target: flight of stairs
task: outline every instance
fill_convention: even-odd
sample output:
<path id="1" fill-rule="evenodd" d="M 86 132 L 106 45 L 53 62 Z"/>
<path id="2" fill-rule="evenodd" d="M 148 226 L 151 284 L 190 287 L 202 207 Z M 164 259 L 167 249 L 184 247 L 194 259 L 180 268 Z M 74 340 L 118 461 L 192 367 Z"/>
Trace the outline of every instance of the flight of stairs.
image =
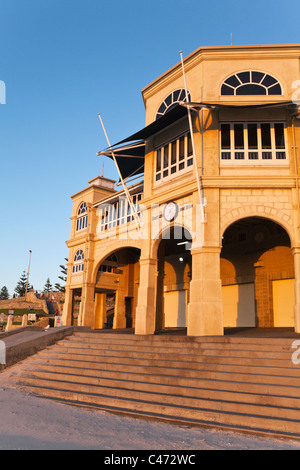
<path id="1" fill-rule="evenodd" d="M 143 336 L 138 335 L 89 332 L 78 332 L 34 356 L 34 367 L 23 372 L 21 383 L 36 394 L 74 405 L 90 406 L 111 412 L 190 425 L 221 427 L 226 429 L 300 438 L 300 366 L 292 363 L 293 339 L 226 337 L 195 338 L 163 335 Z"/>

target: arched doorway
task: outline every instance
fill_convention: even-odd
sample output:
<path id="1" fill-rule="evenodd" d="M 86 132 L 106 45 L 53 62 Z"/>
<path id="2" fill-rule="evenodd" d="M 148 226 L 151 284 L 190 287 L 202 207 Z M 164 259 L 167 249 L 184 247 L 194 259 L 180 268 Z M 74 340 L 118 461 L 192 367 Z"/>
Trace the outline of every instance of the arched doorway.
<path id="1" fill-rule="evenodd" d="M 173 227 L 164 233 L 158 246 L 157 255 L 158 262 L 157 267 L 156 317 L 156 330 L 162 330 L 174 328 L 186 328 L 187 324 L 186 318 L 187 312 L 187 306 L 189 302 L 192 257 L 190 251 L 192 241 L 189 232 L 181 227 Z"/>
<path id="2" fill-rule="evenodd" d="M 224 233 L 222 240 L 222 248 L 220 261 L 221 265 L 222 295 L 223 299 L 224 327 L 294 327 L 294 262 L 289 235 L 282 226 L 269 219 L 261 217 L 249 217 L 237 221 L 228 227 Z"/>
<path id="3" fill-rule="evenodd" d="M 114 329 L 125 328 L 134 328 L 135 324 L 135 311 L 137 303 L 137 296 L 139 281 L 139 266 L 140 250 L 135 248 L 127 247 L 115 251 L 102 260 L 98 268 L 95 287 L 95 329 L 110 328 Z"/>

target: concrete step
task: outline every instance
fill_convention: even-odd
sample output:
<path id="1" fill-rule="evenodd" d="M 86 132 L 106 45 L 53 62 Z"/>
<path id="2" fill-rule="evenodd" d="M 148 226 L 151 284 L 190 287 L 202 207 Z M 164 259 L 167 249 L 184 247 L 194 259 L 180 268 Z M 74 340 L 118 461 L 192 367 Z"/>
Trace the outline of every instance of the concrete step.
<path id="1" fill-rule="evenodd" d="M 268 339 L 214 337 L 210 338 L 199 338 L 125 335 L 86 333 L 77 333 L 36 354 L 34 361 L 34 370 L 25 371 L 20 382 L 36 394 L 67 403 L 94 407 L 109 411 L 143 417 L 200 425 L 217 425 L 221 427 L 296 437 L 300 439 L 300 365 L 293 365 L 291 356 L 293 352 L 291 338 L 279 338 L 272 342 Z"/>
<path id="2" fill-rule="evenodd" d="M 229 374 L 221 376 L 213 373 L 209 374 L 203 373 L 193 377 L 188 377 L 169 375 L 167 373 L 159 375 L 149 374 L 146 370 L 138 371 L 124 371 L 122 367 L 113 371 L 110 367 L 106 368 L 99 364 L 82 362 L 74 363 L 70 366 L 66 365 L 65 361 L 61 360 L 56 360 L 55 364 L 51 363 L 47 365 L 43 364 L 37 364 L 37 370 L 42 370 L 66 375 L 71 374 L 102 378 L 109 378 L 117 380 L 149 383 L 158 384 L 206 388 L 212 388 L 218 390 L 226 390 L 246 392 L 250 389 L 252 393 L 281 395 L 298 397 L 300 394 L 299 382 L 295 383 L 287 379 L 286 380 L 278 379 L 267 383 L 267 378 L 263 378 L 260 383 L 255 375 L 252 379 L 246 375 L 240 377 L 243 379 L 249 378 L 247 380 L 234 380 Z"/>
<path id="3" fill-rule="evenodd" d="M 190 363 L 187 367 L 182 363 L 180 368 L 175 366 L 170 362 L 163 366 L 156 365 L 153 361 L 149 361 L 147 365 L 138 363 L 140 361 L 120 361 L 114 362 L 105 357 L 105 361 L 101 360 L 92 356 L 62 354 L 59 356 L 49 356 L 49 361 L 56 365 L 61 365 L 67 367 L 74 367 L 99 368 L 99 370 L 120 371 L 123 373 L 130 373 L 152 375 L 164 375 L 173 376 L 175 381 L 177 377 L 186 378 L 199 378 L 203 377 L 211 379 L 224 380 L 228 380 L 253 383 L 278 384 L 278 383 L 286 385 L 289 384 L 300 388 L 300 378 L 299 374 L 289 374 L 287 369 L 282 368 L 279 375 L 270 374 L 267 367 L 262 374 L 252 370 L 250 373 L 247 369 L 235 371 L 228 367 L 223 369 L 218 367 L 213 364 L 205 364 L 203 368 L 196 363 Z"/>
<path id="4" fill-rule="evenodd" d="M 110 349 L 117 351 L 119 350 L 126 351 L 137 351 L 161 354 L 167 353 L 172 354 L 188 354 L 194 356 L 201 355 L 227 355 L 241 357 L 259 357 L 263 352 L 266 358 L 276 358 L 289 359 L 294 351 L 295 349 L 288 345 L 273 349 L 263 346 L 254 348 L 253 344 L 251 348 L 230 346 L 228 343 L 223 349 L 221 345 L 216 348 L 211 345 L 206 347 L 198 348 L 174 347 L 167 344 L 163 345 L 157 345 L 153 346 L 140 343 L 126 343 L 122 344 L 118 343 L 105 343 L 107 342 L 91 343 L 66 341 L 65 343 L 61 342 L 60 346 L 71 349 L 80 349 L 98 351 Z"/>
<path id="5" fill-rule="evenodd" d="M 197 336 L 159 335 L 134 335 L 125 334 L 117 335 L 113 333 L 101 334 L 102 333 L 80 332 L 76 331 L 73 335 L 69 337 L 70 341 L 78 341 L 79 338 L 89 342 L 97 341 L 102 342 L 106 341 L 113 342 L 137 342 L 153 344 L 166 344 L 170 343 L 171 345 L 176 343 L 181 344 L 186 344 L 190 347 L 197 345 L 201 345 L 201 343 L 214 344 L 220 343 L 221 344 L 255 344 L 262 345 L 266 344 L 275 345 L 285 345 L 299 338 L 285 337 L 263 337 L 231 336 L 205 336 L 201 337 Z"/>
<path id="6" fill-rule="evenodd" d="M 192 343 L 191 347 L 188 346 L 188 352 L 185 348 L 186 343 L 180 344 L 167 342 L 165 343 L 144 343 L 140 341 L 127 340 L 121 341 L 113 340 L 115 341 L 94 341 L 92 337 L 91 342 L 83 341 L 80 337 L 80 341 L 76 341 L 72 339 L 59 343 L 64 346 L 80 348 L 84 349 L 101 350 L 109 348 L 114 350 L 131 351 L 140 351 L 156 353 L 161 353 L 163 350 L 173 354 L 184 354 L 219 355 L 224 355 L 224 353 L 231 356 L 244 357 L 259 357 L 263 351 L 265 357 L 271 359 L 290 359 L 294 349 L 292 346 L 293 342 L 291 341 L 285 343 L 277 346 L 271 346 L 264 344 L 244 344 L 240 343 L 236 344 L 225 343 L 223 346 L 221 343 L 204 343 L 200 345 Z"/>
<path id="7" fill-rule="evenodd" d="M 91 376 L 81 374 L 63 373 L 65 374 L 49 371 L 37 370 L 26 377 L 26 383 L 51 387 L 54 383 L 61 384 L 65 387 L 71 387 L 72 390 L 74 385 L 88 387 L 90 386 L 95 387 L 99 390 L 109 389 L 113 395 L 118 394 L 120 390 L 127 391 L 132 393 L 143 392 L 150 392 L 158 396 L 162 395 L 164 396 L 169 395 L 176 398 L 180 397 L 196 399 L 197 398 L 213 400 L 217 400 L 238 403 L 249 403 L 259 405 L 267 405 L 277 407 L 295 408 L 297 413 L 300 408 L 300 396 L 294 397 L 292 388 L 286 389 L 285 395 L 271 395 L 271 389 L 268 395 L 264 395 L 260 393 L 248 392 L 243 392 L 238 389 L 234 391 L 226 390 L 218 390 L 213 388 L 213 384 L 206 382 L 206 388 L 170 385 L 163 385 L 159 383 L 140 382 L 116 379 Z"/>
<path id="8" fill-rule="evenodd" d="M 158 393 L 155 391 L 130 390 L 130 389 L 106 387 L 95 384 L 72 381 L 72 382 L 67 381 L 64 377 L 60 380 L 56 378 L 51 379 L 45 379 L 29 377 L 27 382 L 36 387 L 74 392 L 85 394 L 100 395 L 107 398 L 114 397 L 125 399 L 144 401 L 151 403 L 155 403 L 168 404 L 196 409 L 213 409 L 217 411 L 233 412 L 263 416 L 276 417 L 286 419 L 291 419 L 300 420 L 299 399 L 295 399 L 284 397 L 268 397 L 268 400 L 262 400 L 262 397 L 256 396 L 256 401 L 245 401 L 246 397 L 239 394 L 232 394 L 232 400 L 226 400 L 223 396 L 222 400 L 205 397 L 182 396 L 169 393 L 167 394 Z M 275 406 L 275 399 L 279 400 Z"/>
<path id="9" fill-rule="evenodd" d="M 209 355 L 197 353 L 192 355 L 188 354 L 174 354 L 166 351 L 158 353 L 143 351 L 133 351 L 120 349 L 116 350 L 112 347 L 109 349 L 96 349 L 77 347 L 70 347 L 67 345 L 61 345 L 55 352 L 65 357 L 69 356 L 73 358 L 81 356 L 88 360 L 92 357 L 102 361 L 109 360 L 113 362 L 119 360 L 141 362 L 146 361 L 164 365 L 177 363 L 179 368 L 180 366 L 188 367 L 192 365 L 195 367 L 202 367 L 205 363 L 208 364 L 212 363 L 216 364 L 241 365 L 255 367 L 261 366 L 263 368 L 276 368 L 286 370 L 298 370 L 298 366 L 292 362 L 292 355 L 288 353 L 288 358 L 282 359 L 265 358 L 257 357 L 252 358 L 251 355 L 245 357 L 226 355 L 225 351 L 223 355 Z"/>
<path id="10" fill-rule="evenodd" d="M 290 338 L 286 339 L 280 339 L 274 338 L 271 342 L 270 338 L 261 340 L 250 338 L 238 338 L 214 337 L 193 338 L 187 337 L 173 337 L 149 336 L 137 335 L 133 336 L 129 335 L 104 335 L 98 334 L 90 335 L 82 333 L 76 333 L 67 340 L 71 343 L 86 345 L 86 347 L 94 347 L 99 344 L 122 345 L 134 345 L 143 347 L 148 346 L 161 348 L 161 346 L 173 348 L 180 348 L 181 351 L 187 345 L 189 350 L 200 349 L 198 350 L 209 349 L 216 349 L 220 348 L 224 350 L 228 349 L 232 350 L 236 349 L 249 350 L 282 351 L 290 351 L 292 344 L 294 340 Z"/>
<path id="11" fill-rule="evenodd" d="M 292 355 L 294 351 L 292 350 L 288 352 L 275 352 L 234 350 L 222 351 L 222 349 L 214 350 L 213 349 L 194 352 L 172 348 L 167 348 L 165 347 L 163 351 L 158 348 L 154 349 L 135 345 L 132 346 L 112 345 L 109 348 L 105 345 L 100 345 L 97 349 L 93 348 L 84 348 L 79 345 L 78 347 L 71 347 L 68 345 L 61 345 L 61 351 L 72 352 L 80 350 L 87 354 L 89 353 L 93 355 L 101 354 L 105 351 L 111 351 L 112 355 L 116 352 L 128 353 L 128 355 L 136 353 L 137 356 L 140 353 L 149 355 L 157 354 L 157 357 L 163 357 L 166 355 L 187 360 L 189 359 L 194 360 L 199 357 L 201 362 L 206 357 L 222 357 L 239 358 L 240 360 L 249 358 L 267 361 L 270 363 L 272 361 L 285 361 L 285 365 L 290 364 L 292 367 Z"/>
<path id="12" fill-rule="evenodd" d="M 261 416 L 249 414 L 249 407 L 247 414 L 238 411 L 234 412 L 215 409 L 212 405 L 209 409 L 163 403 L 158 403 L 135 399 L 117 397 L 117 399 L 108 395 L 96 394 L 73 391 L 73 390 L 43 387 L 29 387 L 32 391 L 49 398 L 59 399 L 65 402 L 66 400 L 73 404 L 91 405 L 104 410 L 113 411 L 121 411 L 142 416 L 162 418 L 183 423 L 204 424 L 215 424 L 237 428 L 250 429 L 268 432 L 277 432 L 291 436 L 292 434 L 300 436 L 300 423 L 297 419 L 281 418 L 277 416 Z"/>
<path id="13" fill-rule="evenodd" d="M 237 374 L 234 376 L 245 375 L 252 377 L 257 377 L 256 381 L 261 381 L 264 377 L 266 382 L 281 381 L 284 376 L 288 381 L 292 378 L 296 379 L 295 385 L 300 384 L 299 371 L 299 367 L 276 367 L 266 366 L 262 367 L 256 366 L 250 366 L 242 364 L 233 364 L 224 362 L 220 363 L 214 361 L 201 363 L 192 361 L 188 362 L 184 361 L 161 360 L 145 359 L 118 356 L 100 355 L 95 356 L 89 355 L 62 353 L 48 353 L 46 358 L 47 362 L 51 361 L 54 365 L 57 361 L 65 366 L 76 367 L 79 363 L 88 365 L 90 362 L 92 368 L 94 364 L 101 364 L 103 368 L 111 370 L 117 370 L 124 365 L 125 367 L 130 366 L 125 370 L 130 371 L 136 370 L 138 374 L 141 369 L 148 373 L 158 373 L 163 374 L 166 370 L 169 375 L 191 376 L 193 377 L 200 373 L 213 371 L 218 373 L 229 374 Z M 42 361 L 42 355 L 38 358 Z"/>

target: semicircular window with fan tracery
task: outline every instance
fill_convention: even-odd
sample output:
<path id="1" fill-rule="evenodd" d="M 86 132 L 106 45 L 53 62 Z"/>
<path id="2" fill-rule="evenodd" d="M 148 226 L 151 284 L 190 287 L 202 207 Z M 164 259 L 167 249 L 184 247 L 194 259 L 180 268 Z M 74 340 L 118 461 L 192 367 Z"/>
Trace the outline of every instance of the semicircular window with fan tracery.
<path id="1" fill-rule="evenodd" d="M 168 95 L 165 99 L 161 104 L 157 112 L 156 116 L 156 120 L 172 109 L 177 104 L 182 101 L 186 101 L 186 93 L 185 89 L 177 89 Z M 188 99 L 190 102 L 190 93 L 188 90 Z"/>
<path id="2" fill-rule="evenodd" d="M 235 96 L 248 95 L 282 95 L 282 88 L 278 80 L 272 76 L 266 73 L 258 71 L 244 71 L 232 75 L 225 80 L 224 81 L 221 86 L 221 95 L 231 95 Z"/>

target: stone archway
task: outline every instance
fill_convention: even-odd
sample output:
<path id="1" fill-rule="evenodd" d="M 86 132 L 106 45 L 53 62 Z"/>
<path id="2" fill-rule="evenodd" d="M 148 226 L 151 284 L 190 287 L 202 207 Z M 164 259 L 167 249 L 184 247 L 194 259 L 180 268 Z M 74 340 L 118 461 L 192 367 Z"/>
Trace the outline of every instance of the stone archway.
<path id="1" fill-rule="evenodd" d="M 220 266 L 222 285 L 223 309 L 223 327 L 294 327 L 294 262 L 289 235 L 283 226 L 268 218 L 257 216 L 238 219 L 226 228 L 222 238 L 222 249 L 220 257 Z"/>
<path id="2" fill-rule="evenodd" d="M 173 226 L 161 235 L 157 248 L 157 277 L 156 300 L 156 322 L 155 326 L 156 330 L 160 330 L 170 328 L 187 328 L 187 323 L 186 319 L 187 313 L 187 306 L 189 302 L 190 284 L 192 268 L 192 258 L 190 250 L 192 239 L 190 234 L 180 226 Z"/>
<path id="3" fill-rule="evenodd" d="M 97 266 L 97 271 L 95 281 L 95 329 L 110 328 L 116 329 L 123 328 L 134 328 L 135 324 L 137 299 L 139 280 L 139 266 L 140 250 L 134 247 L 118 247 L 120 248 L 108 254 Z"/>

